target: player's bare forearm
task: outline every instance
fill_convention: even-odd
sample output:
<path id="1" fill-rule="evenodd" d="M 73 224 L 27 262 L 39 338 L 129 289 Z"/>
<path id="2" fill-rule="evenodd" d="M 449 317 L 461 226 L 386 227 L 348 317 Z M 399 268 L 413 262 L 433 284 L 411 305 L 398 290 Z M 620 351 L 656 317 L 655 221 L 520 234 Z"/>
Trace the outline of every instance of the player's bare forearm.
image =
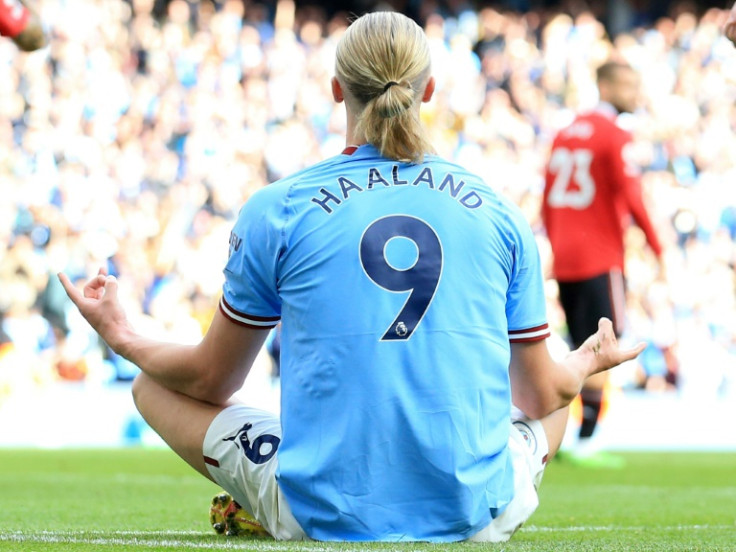
<path id="1" fill-rule="evenodd" d="M 512 344 L 510 375 L 513 404 L 520 408 L 526 415 L 533 419 L 540 419 L 568 404 L 575 396 L 582 385 L 584 378 L 583 372 L 585 365 L 581 361 L 580 355 L 573 355 L 564 363 L 557 363 L 551 358 L 545 340 L 533 343 Z"/>
<path id="2" fill-rule="evenodd" d="M 118 284 L 116 278 L 106 275 L 103 270 L 88 282 L 80 293 L 63 273 L 58 276 L 68 295 L 88 322 L 114 351 L 138 366 L 141 370 L 166 388 L 205 402 L 224 404 L 242 385 L 268 331 L 243 328 L 229 322 L 218 312 L 215 316 L 207 334 L 198 345 L 183 345 L 152 340 L 137 333 L 128 321 L 117 296 Z"/>
<path id="3" fill-rule="evenodd" d="M 587 339 L 582 346 L 568 354 L 563 360 L 556 362 L 550 356 L 545 342 L 512 345 L 512 356 L 510 372 L 513 402 L 529 416 L 538 419 L 568 405 L 579 393 L 586 379 L 592 375 L 605 371 L 638 356 L 646 345 L 642 343 L 631 349 L 620 349 L 609 319 L 600 319 L 598 331 Z"/>
<path id="4" fill-rule="evenodd" d="M 196 399 L 214 404 L 225 404 L 237 390 L 241 388 L 250 369 L 268 334 L 268 330 L 246 328 L 233 324 L 217 311 L 207 333 L 201 342 L 193 346 L 165 343 L 135 335 L 129 337 L 127 341 L 120 344 L 120 354 L 138 366 L 147 374 L 165 387 Z"/>
<path id="5" fill-rule="evenodd" d="M 190 346 L 147 339 L 137 335 L 119 353 L 142 369 L 141 370 L 164 387 L 200 401 L 216 404 L 224 404 L 243 385 L 247 370 L 235 370 L 225 373 L 212 364 L 204 360 L 203 345 Z"/>

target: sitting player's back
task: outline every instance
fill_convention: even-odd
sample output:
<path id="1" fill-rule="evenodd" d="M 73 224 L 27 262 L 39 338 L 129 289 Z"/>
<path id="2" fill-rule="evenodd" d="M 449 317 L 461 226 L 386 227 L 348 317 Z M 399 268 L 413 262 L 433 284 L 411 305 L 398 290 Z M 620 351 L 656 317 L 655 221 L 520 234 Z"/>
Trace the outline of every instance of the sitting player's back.
<path id="1" fill-rule="evenodd" d="M 234 242 L 255 245 L 232 252 L 227 270 L 229 286 L 223 299 L 231 314 L 244 320 L 282 319 L 282 383 L 284 396 L 291 398 L 282 405 L 283 440 L 279 449 L 280 484 L 298 521 L 317 539 L 385 540 L 410 539 L 458 540 L 469 536 L 489 523 L 491 510 L 502 509 L 512 497 L 512 471 L 508 463 L 509 329 L 516 340 L 546 333 L 541 280 L 526 277 L 539 274 L 538 258 L 531 232 L 518 211 L 476 176 L 433 155 L 416 165 L 387 160 L 372 146 L 366 144 L 277 183 L 255 195 L 245 207 L 234 230 Z M 542 308 L 517 308 L 526 301 Z"/>

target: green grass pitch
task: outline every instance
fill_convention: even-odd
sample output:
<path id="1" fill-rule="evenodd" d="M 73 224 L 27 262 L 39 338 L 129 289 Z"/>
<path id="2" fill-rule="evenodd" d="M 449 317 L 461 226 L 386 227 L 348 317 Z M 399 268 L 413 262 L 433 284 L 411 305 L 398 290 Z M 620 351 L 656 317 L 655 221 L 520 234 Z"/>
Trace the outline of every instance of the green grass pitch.
<path id="1" fill-rule="evenodd" d="M 421 543 L 379 544 L 284 543 L 217 536 L 208 525 L 207 515 L 210 497 L 219 489 L 201 477 L 168 450 L 154 449 L 87 450 L 0 450 L 0 550 L 58 552 L 63 551 L 250 550 L 259 552 L 388 550 L 404 552 L 450 550 L 531 551 L 655 551 L 736 550 L 736 453 L 626 453 L 627 468 L 613 471 L 582 469 L 554 461 L 548 468 L 540 493 L 541 507 L 511 542 L 500 545 L 462 543 L 449 545 L 433 545 Z"/>

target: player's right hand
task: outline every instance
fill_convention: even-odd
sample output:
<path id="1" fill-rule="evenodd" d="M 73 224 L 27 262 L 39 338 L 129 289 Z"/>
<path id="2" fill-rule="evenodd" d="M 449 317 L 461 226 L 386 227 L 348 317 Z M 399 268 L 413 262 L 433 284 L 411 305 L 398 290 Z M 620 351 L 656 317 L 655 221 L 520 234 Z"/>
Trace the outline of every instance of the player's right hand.
<path id="1" fill-rule="evenodd" d="M 116 278 L 107 274 L 102 267 L 97 274 L 87 282 L 81 293 L 74 285 L 65 274 L 59 272 L 58 277 L 68 296 L 91 326 L 114 351 L 119 353 L 127 337 L 133 333 L 123 308 L 118 299 L 118 283 Z"/>

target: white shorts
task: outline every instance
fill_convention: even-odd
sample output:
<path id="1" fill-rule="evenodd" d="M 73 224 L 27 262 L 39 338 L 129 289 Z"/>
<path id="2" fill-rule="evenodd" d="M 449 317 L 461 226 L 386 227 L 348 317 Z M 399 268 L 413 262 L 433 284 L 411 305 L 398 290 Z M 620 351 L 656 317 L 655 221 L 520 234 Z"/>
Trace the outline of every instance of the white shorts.
<path id="1" fill-rule="evenodd" d="M 275 477 L 278 464 L 277 451 L 281 436 L 280 418 L 271 413 L 242 405 L 234 405 L 225 409 L 215 417 L 206 434 L 203 446 L 204 457 L 208 470 L 214 481 L 233 497 L 240 505 L 250 513 L 278 540 L 305 540 L 309 538 L 295 519 Z M 506 509 L 485 528 L 468 540 L 483 542 L 499 542 L 507 540 L 528 519 L 538 506 L 537 487 L 541 481 L 548 450 L 547 440 L 541 422 L 526 420 L 514 421 L 510 433 L 509 443 L 514 471 L 515 496 Z"/>
<path id="2" fill-rule="evenodd" d="M 509 445 L 514 473 L 514 497 L 502 513 L 485 528 L 468 539 L 475 542 L 503 542 L 508 540 L 528 519 L 534 512 L 539 504 L 537 490 L 541 482 L 549 451 L 547 439 L 541 422 L 524 418 L 513 422 L 509 437 Z"/>
<path id="3" fill-rule="evenodd" d="M 207 431 L 203 445 L 203 454 L 208 470 L 214 481 L 233 497 L 238 503 L 266 528 L 273 537 L 279 540 L 303 540 L 308 538 L 294 517 L 276 481 L 277 450 L 281 437 L 280 419 L 272 413 L 242 405 L 234 405 L 226 408 L 216 416 Z"/>

